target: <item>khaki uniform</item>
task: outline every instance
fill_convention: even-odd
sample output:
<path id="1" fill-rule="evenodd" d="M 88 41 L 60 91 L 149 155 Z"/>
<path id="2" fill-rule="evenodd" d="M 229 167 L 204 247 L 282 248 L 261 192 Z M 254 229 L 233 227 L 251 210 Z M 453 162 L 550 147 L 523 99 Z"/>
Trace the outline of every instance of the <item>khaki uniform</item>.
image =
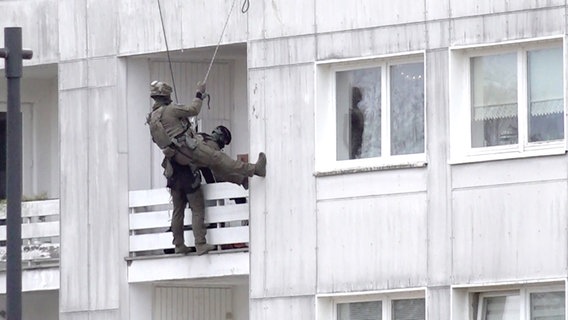
<path id="1" fill-rule="evenodd" d="M 171 227 L 173 236 L 173 244 L 177 246 L 185 244 L 184 241 L 184 224 L 185 208 L 187 207 L 188 201 L 192 212 L 192 229 L 195 240 L 195 246 L 207 243 L 206 242 L 206 236 L 207 230 L 204 221 L 205 212 L 204 197 L 201 187 L 192 192 L 187 192 L 183 190 L 171 188 L 170 192 L 172 199 L 174 209 L 171 223 Z"/>
<path id="2" fill-rule="evenodd" d="M 192 229 L 196 245 L 206 244 L 206 237 L 207 229 L 204 222 L 205 214 L 205 207 L 203 191 L 200 186 L 201 180 L 194 175 L 200 175 L 198 169 L 188 166 L 172 163 L 172 172 L 170 177 L 168 177 L 168 186 L 172 198 L 173 208 L 171 227 L 173 238 L 173 244 L 177 246 L 185 244 L 184 237 L 184 225 L 185 209 L 188 204 L 192 212 Z M 204 139 L 204 143 L 216 150 L 220 150 L 218 145 L 214 140 Z"/>
<path id="3" fill-rule="evenodd" d="M 253 177 L 255 170 L 255 165 L 250 163 L 245 163 L 241 161 L 233 159 L 224 153 L 210 146 L 198 135 L 191 129 L 188 118 L 198 115 L 201 109 L 202 103 L 202 99 L 194 98 L 190 105 L 177 105 L 171 104 L 167 105 L 157 102 L 154 104 L 152 112 L 156 112 L 160 107 L 164 107 L 161 117 L 161 123 L 167 134 L 174 142 L 172 147 L 175 151 L 172 158 L 178 163 L 182 165 L 187 165 L 191 164 L 197 167 L 208 167 L 217 175 L 225 177 L 230 182 L 241 184 L 246 177 Z"/>

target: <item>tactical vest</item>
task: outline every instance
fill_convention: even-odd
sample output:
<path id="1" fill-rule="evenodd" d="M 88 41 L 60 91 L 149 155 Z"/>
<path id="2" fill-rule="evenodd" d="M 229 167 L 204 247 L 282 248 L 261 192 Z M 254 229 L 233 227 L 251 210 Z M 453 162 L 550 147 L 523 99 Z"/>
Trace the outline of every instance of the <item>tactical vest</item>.
<path id="1" fill-rule="evenodd" d="M 161 106 L 149 113 L 147 118 L 147 122 L 150 128 L 150 132 L 153 142 L 157 145 L 162 149 L 166 148 L 172 144 L 172 140 L 167 134 L 161 122 L 162 113 L 164 112 L 166 106 Z"/>

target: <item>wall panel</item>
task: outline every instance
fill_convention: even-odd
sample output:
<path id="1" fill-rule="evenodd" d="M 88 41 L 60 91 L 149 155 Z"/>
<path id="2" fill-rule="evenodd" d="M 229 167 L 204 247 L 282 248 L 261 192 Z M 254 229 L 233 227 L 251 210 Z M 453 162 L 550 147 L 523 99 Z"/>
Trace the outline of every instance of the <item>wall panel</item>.
<path id="1" fill-rule="evenodd" d="M 317 261 L 318 293 L 348 292 L 425 286 L 427 282 L 427 250 L 426 209 L 427 201 L 425 192 L 416 194 L 374 197 L 318 202 L 317 211 Z"/>
<path id="2" fill-rule="evenodd" d="M 476 283 L 559 277 L 565 274 L 567 259 L 567 219 L 566 215 L 567 205 L 567 186 L 565 181 L 551 181 L 528 184 L 519 184 L 454 191 L 452 201 L 454 221 L 453 234 L 453 276 L 455 284 Z"/>
<path id="3" fill-rule="evenodd" d="M 88 31 L 87 24 L 87 0 L 60 0 L 58 3 L 59 13 L 58 18 L 59 24 L 59 30 L 65 30 L 65 32 L 58 32 L 59 38 L 59 57 L 60 61 L 84 58 L 87 56 Z"/>
<path id="4" fill-rule="evenodd" d="M 445 0 L 448 2 L 451 9 L 451 16 L 454 17 L 470 16 L 486 14 L 497 14 L 510 11 L 532 10 L 542 8 L 560 6 L 565 6 L 565 0 L 553 0 L 539 1 L 527 0 L 505 1 L 482 0 L 473 2 L 465 2 L 458 0 Z M 433 3 L 437 1 L 429 1 Z"/>
<path id="5" fill-rule="evenodd" d="M 316 20 L 318 32 L 327 32 L 351 29 L 356 29 L 423 21 L 425 12 L 425 1 L 402 0 L 389 2 L 390 1 L 376 1 L 372 0 L 352 1 L 330 0 L 316 0 Z M 413 7 L 413 11 L 408 9 Z"/>
<path id="6" fill-rule="evenodd" d="M 314 320 L 316 314 L 314 296 L 297 296 L 295 297 L 272 298 L 264 299 L 254 299 L 250 300 L 250 319 L 261 319 L 282 320 L 286 319 L 303 320 Z"/>
<path id="7" fill-rule="evenodd" d="M 502 41 L 507 41 L 530 38 L 563 35 L 566 29 L 564 17 L 565 15 L 565 7 L 553 8 L 543 10 L 511 12 L 484 16 L 475 16 L 470 18 L 460 19 L 452 19 L 451 24 L 451 38 L 450 42 L 452 46 L 494 43 Z"/>
<path id="8" fill-rule="evenodd" d="M 89 309 L 89 272 L 87 263 L 89 255 L 88 206 L 89 201 L 88 184 L 88 142 L 88 119 L 82 115 L 88 114 L 88 96 L 85 90 L 73 90 L 71 91 L 59 91 L 59 124 L 61 143 L 61 182 L 60 221 L 62 226 L 61 231 L 61 256 L 60 275 L 61 279 L 60 290 L 61 294 L 60 305 L 60 313 L 66 313 Z"/>
<path id="9" fill-rule="evenodd" d="M 313 86 L 313 66 L 294 66 L 250 71 L 250 81 L 249 92 L 252 124 L 251 129 L 251 158 L 256 161 L 256 150 L 262 147 L 262 141 L 266 141 L 266 152 L 268 161 L 266 178 L 253 177 L 251 183 L 251 257 L 251 297 L 307 294 L 315 292 L 315 202 L 314 157 Z M 257 121 L 266 123 L 265 132 L 263 126 L 256 126 Z"/>
<path id="10" fill-rule="evenodd" d="M 274 0 L 251 3 L 248 15 L 248 26 L 249 40 L 276 38 L 281 37 L 296 36 L 306 34 L 311 34 L 315 32 L 315 26 L 314 1 L 292 0 Z"/>

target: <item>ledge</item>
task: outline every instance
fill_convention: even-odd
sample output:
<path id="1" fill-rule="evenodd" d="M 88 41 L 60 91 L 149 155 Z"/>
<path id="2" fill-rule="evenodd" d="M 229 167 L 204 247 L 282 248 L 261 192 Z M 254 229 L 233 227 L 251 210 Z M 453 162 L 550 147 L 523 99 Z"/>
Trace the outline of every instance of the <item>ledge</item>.
<path id="1" fill-rule="evenodd" d="M 244 250 L 227 250 L 220 253 L 214 251 L 201 256 L 194 254 L 185 255 L 173 254 L 154 256 L 148 256 L 137 258 L 126 258 L 129 265 L 128 270 L 128 283 L 136 283 L 169 280 L 186 280 L 193 279 L 214 278 L 232 276 L 249 275 L 249 252 Z"/>
<path id="2" fill-rule="evenodd" d="M 353 168 L 343 168 L 334 170 L 324 171 L 318 171 L 313 174 L 316 177 L 322 177 L 340 175 L 347 174 L 360 173 L 380 171 L 389 170 L 406 169 L 413 168 L 423 168 L 427 166 L 427 162 L 416 162 L 412 163 L 393 164 L 376 166 Z"/>

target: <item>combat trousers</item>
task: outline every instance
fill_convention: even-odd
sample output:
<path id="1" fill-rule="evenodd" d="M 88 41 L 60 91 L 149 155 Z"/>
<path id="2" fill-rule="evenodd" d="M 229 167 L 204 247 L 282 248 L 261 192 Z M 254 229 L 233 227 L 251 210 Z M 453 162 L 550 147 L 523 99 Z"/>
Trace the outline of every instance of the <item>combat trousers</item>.
<path id="1" fill-rule="evenodd" d="M 180 245 L 184 244 L 184 221 L 185 209 L 188 202 L 192 212 L 192 228 L 195 240 L 195 245 L 204 244 L 206 243 L 206 236 L 207 230 L 204 221 L 205 214 L 204 197 L 201 187 L 194 192 L 186 194 L 182 191 L 173 189 L 170 189 L 173 205 L 174 206 L 171 226 L 173 237 L 173 245 Z"/>
<path id="2" fill-rule="evenodd" d="M 199 141 L 193 150 L 186 146 L 179 147 L 174 157 L 175 161 L 182 165 L 192 164 L 197 167 L 207 167 L 211 169 L 216 176 L 224 177 L 228 182 L 232 182 L 240 185 L 246 177 L 252 177 L 254 174 L 255 168 L 254 164 L 242 162 L 242 161 L 233 159 L 224 153 L 209 146 L 202 141 Z"/>

